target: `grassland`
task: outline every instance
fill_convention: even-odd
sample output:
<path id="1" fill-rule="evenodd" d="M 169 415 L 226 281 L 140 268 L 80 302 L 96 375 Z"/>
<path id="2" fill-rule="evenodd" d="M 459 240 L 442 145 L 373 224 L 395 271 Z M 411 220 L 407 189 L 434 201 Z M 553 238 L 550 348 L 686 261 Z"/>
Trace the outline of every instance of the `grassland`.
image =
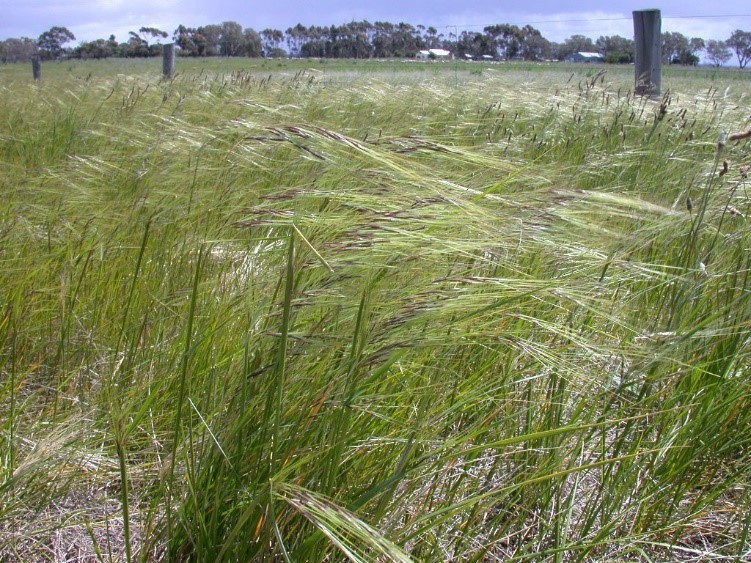
<path id="1" fill-rule="evenodd" d="M 751 405 L 749 364 L 751 329 L 749 143 L 721 137 L 751 127 L 748 73 L 666 70 L 660 100 L 634 98 L 632 69 L 583 66 L 180 60 L 176 79 L 162 82 L 155 61 L 46 64 L 37 84 L 26 66 L 0 66 L 0 508 L 0 559 L 31 561 L 325 561 L 483 561 L 748 560 L 751 549 Z"/>

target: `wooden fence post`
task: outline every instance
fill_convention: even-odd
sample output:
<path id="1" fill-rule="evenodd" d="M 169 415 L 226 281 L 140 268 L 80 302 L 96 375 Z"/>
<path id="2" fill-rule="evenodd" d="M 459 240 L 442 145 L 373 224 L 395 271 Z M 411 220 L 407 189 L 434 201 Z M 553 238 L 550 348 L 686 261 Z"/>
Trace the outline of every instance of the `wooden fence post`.
<path id="1" fill-rule="evenodd" d="M 41 60 L 39 55 L 33 55 L 32 58 L 32 68 L 33 76 L 34 80 L 41 80 Z"/>
<path id="2" fill-rule="evenodd" d="M 163 45 L 163 77 L 169 79 L 173 78 L 175 71 L 175 47 L 174 43 L 173 43 Z"/>
<path id="3" fill-rule="evenodd" d="M 662 40 L 661 27 L 661 13 L 659 9 L 633 11 L 635 54 L 635 94 L 644 96 L 659 97 L 661 89 L 661 44 Z"/>

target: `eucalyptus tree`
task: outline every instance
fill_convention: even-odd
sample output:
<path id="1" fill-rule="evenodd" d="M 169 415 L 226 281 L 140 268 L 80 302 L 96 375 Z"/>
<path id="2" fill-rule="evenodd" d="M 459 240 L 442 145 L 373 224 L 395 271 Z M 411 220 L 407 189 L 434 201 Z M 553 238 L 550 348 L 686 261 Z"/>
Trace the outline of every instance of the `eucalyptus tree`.
<path id="1" fill-rule="evenodd" d="M 296 26 L 288 28 L 285 33 L 287 39 L 286 39 L 290 54 L 295 56 L 299 56 L 303 46 L 308 39 L 308 28 L 300 23 L 299 22 Z"/>
<path id="2" fill-rule="evenodd" d="M 37 42 L 30 38 L 26 37 L 20 38 L 9 38 L 0 42 L 0 62 L 5 63 L 10 63 L 28 61 L 38 52 L 38 47 Z"/>
<path id="3" fill-rule="evenodd" d="M 380 58 L 385 58 L 391 56 L 391 49 L 394 26 L 392 23 L 383 21 L 376 21 L 374 24 L 374 35 L 372 42 L 375 57 Z"/>
<path id="4" fill-rule="evenodd" d="M 705 49 L 705 43 L 703 39 L 696 37 L 690 39 L 684 35 L 678 32 L 664 32 L 662 35 L 662 57 L 663 63 L 668 64 L 696 65 L 699 61 L 698 53 Z"/>
<path id="5" fill-rule="evenodd" d="M 563 60 L 574 53 L 581 52 L 593 52 L 599 50 L 591 38 L 578 34 L 576 34 L 564 40 L 563 44 L 559 45 L 556 51 L 556 58 L 559 60 Z"/>
<path id="6" fill-rule="evenodd" d="M 441 33 L 440 35 L 435 27 L 429 26 L 425 31 L 425 40 L 428 48 L 437 48 L 441 46 L 441 42 L 443 37 Z"/>
<path id="7" fill-rule="evenodd" d="M 244 45 L 245 41 L 243 33 L 243 28 L 239 23 L 232 21 L 225 21 L 220 25 L 221 33 L 219 41 L 221 56 L 236 56 L 244 54 Z"/>
<path id="8" fill-rule="evenodd" d="M 128 41 L 124 44 L 123 51 L 123 55 L 127 57 L 149 57 L 149 49 L 148 42 L 137 33 L 134 31 L 130 31 Z"/>
<path id="9" fill-rule="evenodd" d="M 634 62 L 635 50 L 634 39 L 624 37 L 617 35 L 613 36 L 600 36 L 595 43 L 597 51 L 603 55 L 606 62 L 613 63 L 621 63 L 626 64 Z"/>
<path id="10" fill-rule="evenodd" d="M 243 32 L 243 42 L 241 47 L 240 54 L 247 57 L 259 57 L 263 56 L 263 48 L 261 36 L 257 31 L 251 28 L 246 28 Z"/>
<path id="11" fill-rule="evenodd" d="M 552 56 L 552 45 L 549 40 L 543 37 L 541 32 L 530 25 L 526 25 L 521 29 L 522 35 L 522 47 L 521 52 L 523 60 L 536 61 L 540 61 L 548 59 Z"/>
<path id="12" fill-rule="evenodd" d="M 265 56 L 278 56 L 282 53 L 286 55 L 286 52 L 282 49 L 281 44 L 284 39 L 284 33 L 281 29 L 265 28 L 260 33 L 263 40 L 263 48 Z"/>
<path id="13" fill-rule="evenodd" d="M 119 45 L 112 34 L 109 40 L 102 39 L 98 39 L 91 41 L 83 42 L 73 50 L 72 56 L 76 58 L 85 59 L 104 59 L 118 54 Z"/>
<path id="14" fill-rule="evenodd" d="M 455 44 L 456 56 L 465 58 L 468 56 L 475 58 L 484 56 L 493 56 L 495 59 L 495 49 L 492 38 L 488 35 L 484 33 L 465 31 L 461 32 Z"/>
<path id="15" fill-rule="evenodd" d="M 169 34 L 166 32 L 155 27 L 147 27 L 143 26 L 139 29 L 139 33 L 148 44 L 148 40 L 155 40 L 167 38 Z"/>
<path id="16" fill-rule="evenodd" d="M 732 53 L 725 42 L 712 39 L 707 41 L 706 50 L 707 57 L 714 66 L 719 67 L 728 62 L 732 57 Z"/>
<path id="17" fill-rule="evenodd" d="M 518 26 L 511 24 L 495 24 L 484 28 L 484 32 L 490 37 L 494 45 L 497 57 L 502 60 L 510 60 L 518 57 L 521 53 L 523 38 L 522 30 Z"/>
<path id="18" fill-rule="evenodd" d="M 45 59 L 57 59 L 63 54 L 65 50 L 63 46 L 67 43 L 75 40 L 75 35 L 65 27 L 59 26 L 54 26 L 40 35 L 37 42 L 40 52 Z"/>
<path id="19" fill-rule="evenodd" d="M 394 28 L 392 36 L 392 49 L 391 56 L 396 57 L 413 57 L 424 47 L 424 43 L 417 29 L 411 24 L 404 22 L 400 22 Z"/>
<path id="20" fill-rule="evenodd" d="M 725 41 L 726 45 L 733 49 L 737 57 L 740 69 L 744 69 L 751 59 L 751 31 L 736 30 L 731 35 L 729 39 Z"/>

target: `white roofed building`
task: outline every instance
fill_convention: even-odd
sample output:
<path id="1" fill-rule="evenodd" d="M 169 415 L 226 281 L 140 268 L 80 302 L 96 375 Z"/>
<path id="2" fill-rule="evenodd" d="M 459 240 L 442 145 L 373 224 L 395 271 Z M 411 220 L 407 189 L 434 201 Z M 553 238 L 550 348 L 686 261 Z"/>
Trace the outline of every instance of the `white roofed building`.
<path id="1" fill-rule="evenodd" d="M 435 48 L 436 49 L 422 50 L 417 53 L 417 58 L 422 60 L 435 59 L 449 59 L 453 58 L 451 52 L 447 50 Z"/>
<path id="2" fill-rule="evenodd" d="M 595 52 L 575 52 L 565 58 L 566 62 L 604 62 L 604 58 L 602 54 Z"/>

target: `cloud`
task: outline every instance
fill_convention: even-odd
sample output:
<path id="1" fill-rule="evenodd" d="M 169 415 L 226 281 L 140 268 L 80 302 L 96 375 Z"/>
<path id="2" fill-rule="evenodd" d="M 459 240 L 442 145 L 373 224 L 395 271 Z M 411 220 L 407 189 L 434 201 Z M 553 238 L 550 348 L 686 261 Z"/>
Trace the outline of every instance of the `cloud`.
<path id="1" fill-rule="evenodd" d="M 541 31 L 544 37 L 555 42 L 561 42 L 573 35 L 584 35 L 595 40 L 599 37 L 617 35 L 633 38 L 633 16 L 631 11 L 608 11 L 604 10 L 545 13 L 539 12 L 511 12 L 500 10 L 482 13 L 468 10 L 430 19 L 426 23 L 453 32 L 455 27 L 460 34 L 462 30 L 473 31 L 482 31 L 483 27 L 495 23 L 511 23 L 521 27 L 528 24 Z M 735 28 L 743 26 L 737 20 L 726 18 L 698 17 L 671 17 L 662 15 L 662 30 L 681 33 L 690 37 L 700 37 L 705 39 L 727 39 Z"/>
<path id="2" fill-rule="evenodd" d="M 189 25 L 200 25 L 213 22 L 206 22 L 207 14 L 199 9 L 192 9 L 187 3 L 176 0 L 161 0 L 158 4 L 152 0 L 66 0 L 54 2 L 38 0 L 27 0 L 22 12 L 11 11 L 0 25 L 0 38 L 28 36 L 35 37 L 53 26 L 64 26 L 74 33 L 77 42 L 106 38 L 112 33 L 121 41 L 126 41 L 129 31 L 136 31 L 143 26 L 156 27 L 171 33 L 179 23 L 189 23 L 184 20 L 184 14 L 189 14 L 195 21 Z"/>

